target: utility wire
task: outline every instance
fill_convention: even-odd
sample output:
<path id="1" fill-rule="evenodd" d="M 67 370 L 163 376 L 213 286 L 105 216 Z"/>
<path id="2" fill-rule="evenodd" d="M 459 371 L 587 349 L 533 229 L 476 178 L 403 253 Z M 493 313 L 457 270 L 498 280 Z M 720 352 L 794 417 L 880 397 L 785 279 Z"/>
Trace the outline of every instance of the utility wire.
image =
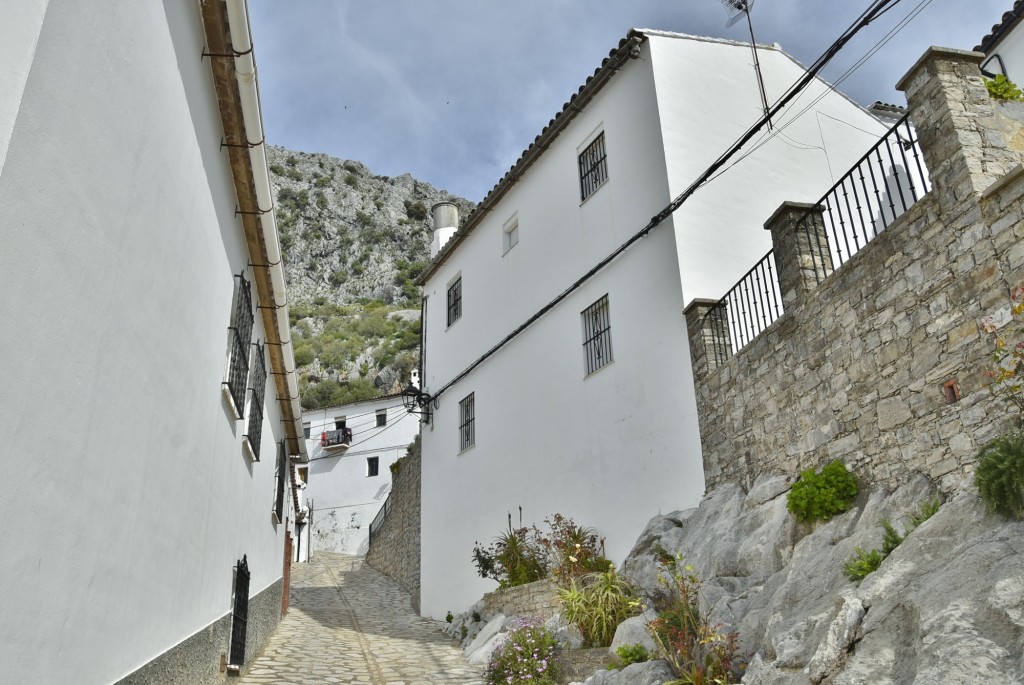
<path id="1" fill-rule="evenodd" d="M 335 454 L 308 459 L 309 462 L 319 460 L 340 457 L 347 453 L 351 448 L 368 441 L 372 439 L 396 425 L 410 416 L 411 414 L 407 413 L 368 437 L 350 444 L 346 451 L 340 454 Z"/>
<path id="2" fill-rule="evenodd" d="M 865 12 L 841 34 L 839 38 L 824 52 L 772 107 L 677 197 L 649 221 L 646 225 L 540 310 L 486 352 L 432 395 L 431 400 L 435 401 L 449 389 L 467 376 L 480 365 L 566 298 L 579 287 L 653 229 L 665 221 L 719 170 L 777 114 L 813 82 L 817 75 L 858 32 L 902 0 L 874 0 Z"/>

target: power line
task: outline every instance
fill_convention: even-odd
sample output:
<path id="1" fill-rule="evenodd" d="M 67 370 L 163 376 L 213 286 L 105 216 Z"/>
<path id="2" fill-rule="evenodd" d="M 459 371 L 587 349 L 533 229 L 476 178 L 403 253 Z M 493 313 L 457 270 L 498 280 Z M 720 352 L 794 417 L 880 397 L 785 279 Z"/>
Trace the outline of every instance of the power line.
<path id="1" fill-rule="evenodd" d="M 344 455 L 353 447 L 366 442 L 372 439 L 393 427 L 410 416 L 410 414 L 406 413 L 393 422 L 377 431 L 372 435 L 359 441 L 354 442 L 349 445 L 345 452 L 340 454 L 324 456 L 309 459 L 308 462 L 325 459 L 336 458 Z"/>
<path id="2" fill-rule="evenodd" d="M 696 191 L 706 183 L 777 114 L 814 81 L 817 75 L 858 32 L 902 0 L 874 0 L 865 12 L 843 32 L 840 36 L 783 95 L 772 107 L 678 196 L 656 215 L 641 229 L 546 305 L 472 363 L 432 395 L 434 401 L 467 376 L 476 368 L 561 302 L 626 250 L 662 223 L 684 204 Z"/>

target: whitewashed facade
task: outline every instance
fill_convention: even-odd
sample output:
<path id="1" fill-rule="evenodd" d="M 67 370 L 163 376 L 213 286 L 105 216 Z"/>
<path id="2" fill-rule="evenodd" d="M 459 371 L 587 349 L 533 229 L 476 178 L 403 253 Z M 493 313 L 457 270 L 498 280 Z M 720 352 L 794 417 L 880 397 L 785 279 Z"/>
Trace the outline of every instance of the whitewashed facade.
<path id="1" fill-rule="evenodd" d="M 235 78 L 215 83 L 214 68 L 231 68 L 201 55 L 222 52 L 227 29 L 248 33 L 243 2 L 231 1 L 232 19 L 221 2 L 5 2 L 0 37 L 0 287 L 4 294 L 0 410 L 5 439 L 0 458 L 7 476 L 0 488 L 4 551 L 0 565 L 0 683 L 222 683 L 221 656 L 228 651 L 236 563 L 245 558 L 250 572 L 247 662 L 281 616 L 287 533 L 294 520 L 288 459 L 303 451 L 297 406 L 282 389 L 294 383 L 290 347 L 264 348 L 267 379 L 262 408 L 254 391 L 258 343 L 288 338 L 271 306 L 284 306 L 283 292 L 269 298 L 264 285 L 274 277 L 249 265 L 267 264 L 269 247 L 246 239 L 273 217 L 237 216 L 250 198 L 239 188 L 234 153 L 220 143 L 238 141 L 238 126 L 260 124 L 244 117 L 237 102 L 218 102 Z M 253 326 L 250 338 L 240 342 L 251 361 L 239 420 L 223 392 L 241 273 L 251 285 Z M 244 180 L 260 183 L 256 162 Z M 260 146 L 240 154 L 262 155 Z"/>
<path id="2" fill-rule="evenodd" d="M 744 162 L 702 188 L 684 206 L 453 385 L 462 372 L 641 229 L 763 114 L 749 45 L 643 30 L 629 35 L 436 256 L 424 277 L 424 391 L 438 396 L 431 424 L 423 429 L 421 613 L 436 618 L 465 609 L 495 584 L 477 577 L 469 557 L 475 541 L 488 542 L 506 526 L 508 512 L 528 524 L 560 512 L 606 536 L 608 557 L 620 563 L 650 516 L 696 505 L 705 487 L 683 308 L 696 297 L 719 297 L 772 247 L 764 223 L 783 200 L 816 201 L 887 129 L 856 104 L 818 82 L 774 122 L 778 135 L 756 137 Z M 770 103 L 803 74 L 803 68 L 776 46 L 764 46 L 759 53 Z M 579 161 L 603 135 L 607 177 L 583 200 Z M 599 322 L 599 341 L 608 351 L 583 344 Z"/>
<path id="3" fill-rule="evenodd" d="M 1014 2 L 1012 8 L 1003 14 L 1001 21 L 993 26 L 993 31 L 984 37 L 975 50 L 985 53 L 986 57 L 981 66 L 983 71 L 993 75 L 1004 74 L 1011 81 L 1020 86 L 1024 83 L 1024 29 L 1021 22 L 1024 17 L 1024 3 Z"/>
<path id="4" fill-rule="evenodd" d="M 419 421 L 403 407 L 400 396 L 390 396 L 331 408 L 303 412 L 303 424 L 310 434 L 306 442 L 309 464 L 299 467 L 299 475 L 308 475 L 304 496 L 312 511 L 311 552 L 324 551 L 363 555 L 367 552 L 369 541 L 369 526 L 389 495 L 391 488 L 391 465 L 404 455 L 419 431 Z M 348 443 L 341 443 L 337 432 L 342 424 L 352 433 Z"/>

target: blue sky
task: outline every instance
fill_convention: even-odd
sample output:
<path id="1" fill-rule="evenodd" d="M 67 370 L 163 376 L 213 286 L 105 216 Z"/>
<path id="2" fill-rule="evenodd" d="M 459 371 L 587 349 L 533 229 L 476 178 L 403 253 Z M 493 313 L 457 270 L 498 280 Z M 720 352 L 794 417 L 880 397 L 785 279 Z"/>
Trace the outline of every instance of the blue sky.
<path id="1" fill-rule="evenodd" d="M 743 40 L 748 38 L 745 22 L 726 28 L 727 14 L 719 0 L 449 0 L 249 0 L 267 140 L 284 147 L 362 161 L 375 173 L 394 176 L 406 173 L 478 202 L 632 26 Z M 824 75 L 835 81 L 910 13 L 920 8 L 919 15 L 840 85 L 840 89 L 864 105 L 881 101 L 904 104 L 894 85 L 930 44 L 971 50 L 1012 5 L 1012 0 L 904 0 L 849 45 Z M 756 0 L 752 14 L 758 42 L 776 43 L 805 64 L 811 63 L 869 4 L 868 0 Z"/>

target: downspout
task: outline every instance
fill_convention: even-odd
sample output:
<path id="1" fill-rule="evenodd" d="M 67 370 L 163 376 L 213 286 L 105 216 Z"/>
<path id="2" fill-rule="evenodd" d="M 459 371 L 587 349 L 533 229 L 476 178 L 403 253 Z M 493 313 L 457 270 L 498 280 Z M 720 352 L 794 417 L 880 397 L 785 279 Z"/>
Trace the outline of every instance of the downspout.
<path id="1" fill-rule="evenodd" d="M 246 4 L 246 0 L 226 0 L 236 77 L 241 103 L 248 147 L 263 236 L 267 254 L 268 267 L 272 288 L 272 303 L 276 312 L 286 381 L 296 436 L 302 436 L 301 410 L 290 330 L 284 272 L 276 222 L 259 100 L 258 84 Z M 304 440 L 297 438 L 300 456 L 306 456 Z"/>

